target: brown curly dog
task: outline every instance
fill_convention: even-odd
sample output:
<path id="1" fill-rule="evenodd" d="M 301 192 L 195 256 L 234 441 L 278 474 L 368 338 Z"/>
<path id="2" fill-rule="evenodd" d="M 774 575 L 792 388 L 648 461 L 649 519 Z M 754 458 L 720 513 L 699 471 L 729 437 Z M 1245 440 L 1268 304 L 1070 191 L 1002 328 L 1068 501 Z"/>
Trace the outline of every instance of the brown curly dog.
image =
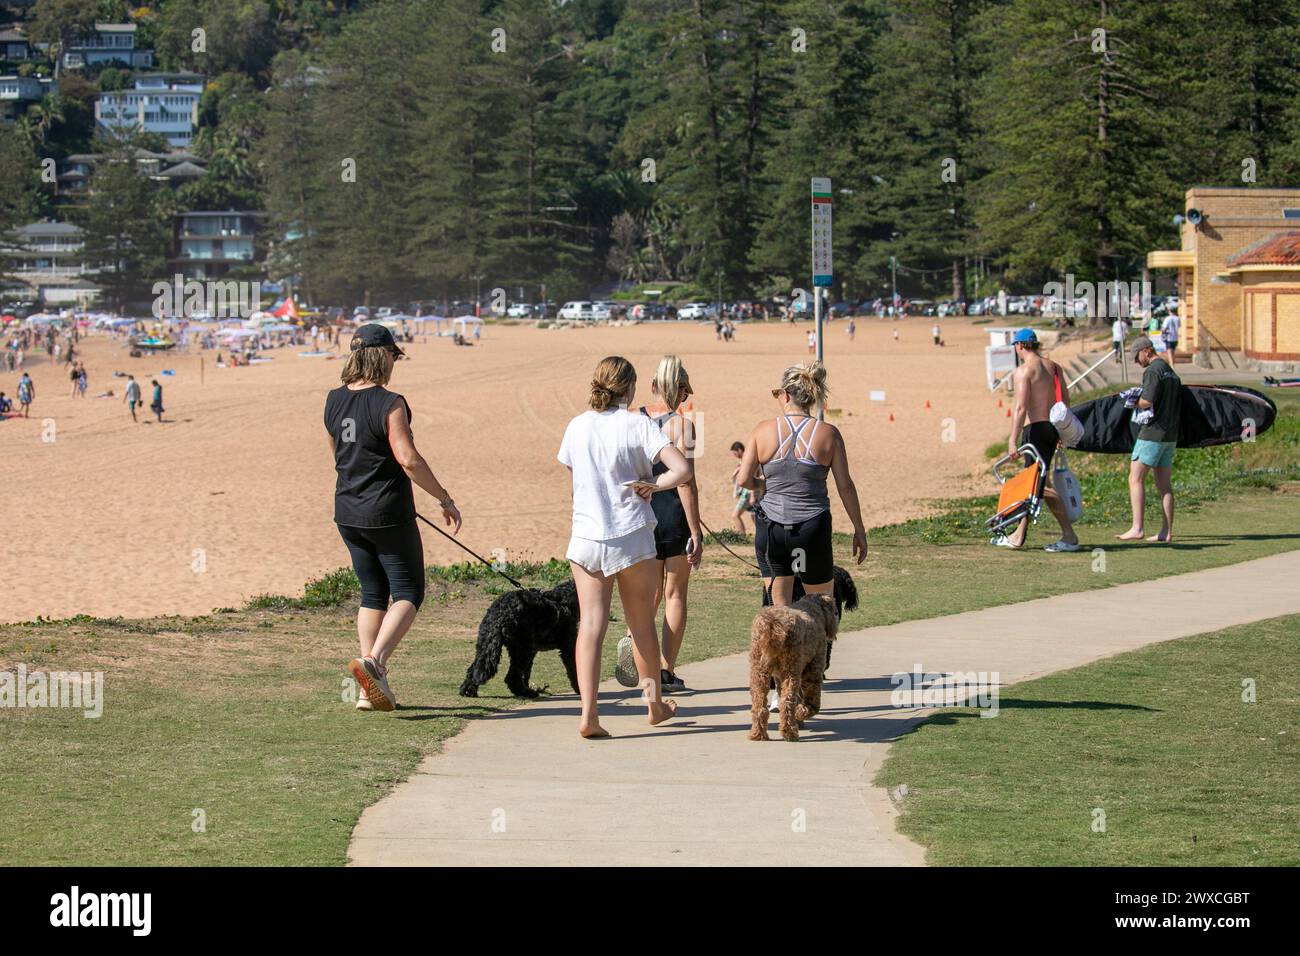
<path id="1" fill-rule="evenodd" d="M 785 741 L 798 740 L 799 725 L 820 710 L 822 685 L 828 650 L 837 633 L 839 619 L 834 598 L 829 594 L 807 595 L 789 606 L 766 607 L 757 614 L 751 627 L 750 684 L 752 703 L 752 725 L 748 740 L 769 740 L 767 725 L 769 716 L 767 697 L 770 681 L 774 678 L 780 693 L 780 732 Z"/>

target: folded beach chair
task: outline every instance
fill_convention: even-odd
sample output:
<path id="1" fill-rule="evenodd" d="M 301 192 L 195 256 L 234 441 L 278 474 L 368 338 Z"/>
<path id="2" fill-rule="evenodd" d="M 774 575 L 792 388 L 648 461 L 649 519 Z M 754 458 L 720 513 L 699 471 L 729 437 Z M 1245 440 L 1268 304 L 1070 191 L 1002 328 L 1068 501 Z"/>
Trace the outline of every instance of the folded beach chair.
<path id="1" fill-rule="evenodd" d="M 1003 456 L 992 465 L 992 472 L 1001 485 L 997 512 L 986 521 L 986 530 L 994 536 L 1010 532 L 1026 515 L 1035 523 L 1041 507 L 1047 474 L 1044 462 L 1032 444 L 1024 444 L 1012 453 Z M 1028 459 L 1028 464 L 1011 477 L 1004 476 L 1000 469 L 1012 461 Z"/>

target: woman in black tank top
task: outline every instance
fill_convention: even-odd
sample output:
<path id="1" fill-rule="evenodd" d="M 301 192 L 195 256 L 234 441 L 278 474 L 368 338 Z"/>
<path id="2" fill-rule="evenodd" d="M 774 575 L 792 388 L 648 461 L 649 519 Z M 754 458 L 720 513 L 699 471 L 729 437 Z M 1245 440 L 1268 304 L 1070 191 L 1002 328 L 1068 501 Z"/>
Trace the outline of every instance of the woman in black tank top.
<path id="1" fill-rule="evenodd" d="M 656 519 L 655 538 L 659 577 L 655 600 L 655 609 L 662 601 L 664 609 L 661 649 L 661 690 L 666 693 L 679 693 L 687 689 L 675 672 L 675 664 L 683 642 L 687 618 L 687 597 L 690 571 L 699 565 L 702 554 L 702 536 L 697 489 L 692 468 L 692 478 L 676 488 L 655 493 L 650 500 Z M 654 417 L 642 406 L 641 413 L 653 419 L 690 461 L 694 440 L 693 424 L 679 412 L 679 406 L 693 393 L 686 370 L 676 356 L 668 355 L 661 360 L 652 383 L 652 390 L 670 409 L 667 413 Z M 616 668 L 616 677 L 628 686 L 636 686 L 636 672 L 631 660 L 631 634 L 620 645 L 621 667 Z M 657 463 L 652 470 L 655 475 L 667 470 L 666 466 Z"/>
<path id="2" fill-rule="evenodd" d="M 457 507 L 415 447 L 410 429 L 411 411 L 404 397 L 387 389 L 396 357 L 403 355 L 386 327 L 371 323 L 357 329 L 341 377 L 344 384 L 328 393 L 323 414 L 337 471 L 334 518 L 351 558 L 362 592 L 357 624 L 361 654 L 348 665 L 360 688 L 357 709 L 393 710 L 397 703 L 387 680 L 387 661 L 412 624 L 424 595 L 424 564 L 412 486 L 412 481 L 439 501 L 444 521 L 458 532 L 462 521 Z"/>

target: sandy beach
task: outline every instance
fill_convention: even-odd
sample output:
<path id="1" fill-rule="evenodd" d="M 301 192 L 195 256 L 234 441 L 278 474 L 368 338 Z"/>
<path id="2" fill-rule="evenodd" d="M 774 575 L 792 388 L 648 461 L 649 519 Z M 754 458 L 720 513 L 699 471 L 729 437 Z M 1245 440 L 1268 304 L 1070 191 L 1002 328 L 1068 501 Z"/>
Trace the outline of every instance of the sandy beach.
<path id="1" fill-rule="evenodd" d="M 3 619 L 205 613 L 261 593 L 297 594 L 311 577 L 347 564 L 348 555 L 331 521 L 334 473 L 321 417 L 325 392 L 338 383 L 340 360 L 300 356 L 296 347 L 276 350 L 268 364 L 217 369 L 214 352 L 162 353 L 131 359 L 122 345 L 96 333 L 78 347 L 90 377 L 86 399 L 70 398 L 66 368 L 34 354 L 27 364 L 38 391 L 31 418 L 0 421 L 0 484 L 5 490 Z M 806 359 L 808 323 L 740 326 L 735 343 L 717 342 L 711 324 L 662 323 L 572 330 L 490 325 L 477 346 L 457 349 L 449 339 L 416 339 L 389 386 L 409 397 L 418 446 L 464 512 L 461 539 L 484 556 L 502 548 L 511 560 L 562 556 L 570 532 L 567 472 L 554 458 L 566 421 L 584 409 L 590 372 L 600 357 L 618 352 L 633 360 L 642 376 L 637 403 L 649 400 L 649 380 L 662 353 L 680 354 L 692 378 L 701 445 L 697 463 L 704 521 L 717 531 L 730 523 L 732 458 L 727 447 L 777 410 L 768 392 L 785 366 Z M 869 527 L 922 514 L 931 499 L 992 489 L 982 450 L 1005 437 L 1005 412 L 984 386 L 985 327 L 944 319 L 945 348 L 933 346 L 928 318 L 887 321 L 858 319 L 856 340 L 849 343 L 844 320 L 828 324 L 827 359 L 834 422 L 843 430 Z M 154 376 L 165 386 L 165 423 L 134 424 L 121 398 L 125 380 L 111 375 L 130 371 L 141 383 L 147 404 Z M 466 559 L 452 544 L 424 528 L 426 560 L 438 564 Z M 836 495 L 831 495 L 837 529 L 849 528 Z M 13 396 L 18 375 L 0 375 L 0 389 Z M 417 489 L 417 507 L 432 517 L 437 507 Z M 719 548 L 706 546 L 705 561 L 732 561 Z M 872 390 L 885 392 L 885 402 L 869 400 Z M 113 399 L 94 398 L 111 387 Z"/>

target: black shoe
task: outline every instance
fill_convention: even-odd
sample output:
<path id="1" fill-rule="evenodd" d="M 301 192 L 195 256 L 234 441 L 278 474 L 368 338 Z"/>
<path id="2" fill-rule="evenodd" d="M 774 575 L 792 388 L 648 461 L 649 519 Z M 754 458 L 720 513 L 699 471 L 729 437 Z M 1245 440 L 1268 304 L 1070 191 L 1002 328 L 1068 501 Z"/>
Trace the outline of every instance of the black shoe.
<path id="1" fill-rule="evenodd" d="M 667 670 L 661 670 L 661 690 L 665 693 L 677 693 L 685 691 L 687 689 L 683 681 L 673 673 Z"/>

